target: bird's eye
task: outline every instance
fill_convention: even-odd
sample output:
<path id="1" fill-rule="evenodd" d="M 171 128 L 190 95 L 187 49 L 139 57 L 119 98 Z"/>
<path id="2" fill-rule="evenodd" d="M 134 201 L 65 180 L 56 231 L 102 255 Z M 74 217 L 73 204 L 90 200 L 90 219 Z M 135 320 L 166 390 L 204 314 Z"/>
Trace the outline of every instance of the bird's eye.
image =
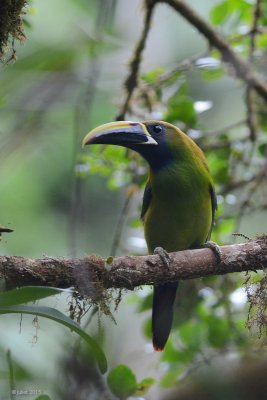
<path id="1" fill-rule="evenodd" d="M 161 125 L 154 125 L 153 127 L 153 131 L 156 133 L 160 133 L 164 130 L 163 129 Z"/>

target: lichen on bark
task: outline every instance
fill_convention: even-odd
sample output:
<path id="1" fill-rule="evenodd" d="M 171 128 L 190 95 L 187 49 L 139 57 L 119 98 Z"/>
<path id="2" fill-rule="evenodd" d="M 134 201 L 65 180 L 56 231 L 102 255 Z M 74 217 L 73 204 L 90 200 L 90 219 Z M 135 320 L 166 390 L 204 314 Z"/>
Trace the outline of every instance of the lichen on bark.
<path id="1" fill-rule="evenodd" d="M 16 52 L 14 45 L 16 39 L 22 43 L 26 37 L 24 32 L 23 21 L 23 16 L 25 13 L 25 8 L 28 3 L 27 0 L 1 0 L 0 5 L 0 62 L 7 62 L 15 58 Z"/>

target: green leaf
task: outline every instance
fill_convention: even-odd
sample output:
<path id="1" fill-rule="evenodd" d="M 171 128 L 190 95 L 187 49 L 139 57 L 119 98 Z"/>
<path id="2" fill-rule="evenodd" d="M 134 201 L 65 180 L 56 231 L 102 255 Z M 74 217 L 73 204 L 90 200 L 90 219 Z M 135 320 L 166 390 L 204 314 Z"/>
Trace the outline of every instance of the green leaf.
<path id="1" fill-rule="evenodd" d="M 172 340 L 172 336 L 171 336 L 168 341 L 164 351 L 161 357 L 161 361 L 166 362 L 169 364 L 183 365 L 183 367 L 187 364 L 192 361 L 195 355 L 195 352 L 191 350 L 184 346 L 181 346 L 181 349 L 177 350 L 173 345 Z M 178 329 L 177 332 L 173 331 L 173 336 L 174 336 L 179 333 Z"/>
<path id="2" fill-rule="evenodd" d="M 205 323 L 207 324 L 208 332 L 208 340 L 211 346 L 215 347 L 216 348 L 221 348 L 226 345 L 226 344 L 229 339 L 230 334 L 228 321 L 224 318 L 219 318 L 214 315 L 210 315 L 206 318 Z"/>
<path id="3" fill-rule="evenodd" d="M 168 388 L 173 387 L 176 385 L 179 375 L 183 373 L 184 371 L 184 367 L 180 367 L 178 368 L 172 369 L 167 372 L 162 378 L 160 382 L 160 385 L 165 388 Z"/>
<path id="4" fill-rule="evenodd" d="M 263 33 L 263 34 L 256 36 L 256 46 L 257 48 L 266 49 L 267 45 L 267 33 Z"/>
<path id="5" fill-rule="evenodd" d="M 229 181 L 229 171 L 228 162 L 231 152 L 231 151 L 230 147 L 222 149 L 221 149 L 216 152 L 212 151 L 208 153 L 207 153 L 210 169 L 213 173 L 213 177 L 215 182 L 218 184 L 227 184 Z"/>
<path id="6" fill-rule="evenodd" d="M 148 318 L 145 322 L 143 326 L 143 332 L 147 339 L 148 338 L 150 341 L 152 337 L 152 322 L 151 318 Z"/>
<path id="7" fill-rule="evenodd" d="M 212 9 L 210 15 L 210 19 L 213 24 L 218 25 L 222 24 L 229 18 L 230 18 L 233 26 L 233 21 L 235 26 L 240 25 L 241 21 L 249 23 L 251 20 L 253 3 L 252 1 L 232 0 L 226 0 L 219 3 L 214 7 Z"/>
<path id="8" fill-rule="evenodd" d="M 205 326 L 202 324 L 194 320 L 188 320 L 188 321 L 181 325 L 179 330 L 179 334 L 181 339 L 190 351 L 197 353 L 201 347 L 202 347 L 205 340 Z"/>
<path id="9" fill-rule="evenodd" d="M 12 367 L 13 373 L 16 378 L 16 383 L 20 382 L 25 381 L 29 382 L 32 378 L 32 374 L 26 367 L 21 364 L 14 358 L 12 358 L 11 364 L 12 362 Z M 0 374 L 0 379 L 8 379 L 8 376 L 10 376 L 10 365 L 8 371 L 1 371 Z M 7 353 L 7 355 L 9 351 L 8 349 Z"/>
<path id="10" fill-rule="evenodd" d="M 236 15 L 236 22 L 239 26 L 240 25 L 240 21 L 245 21 L 250 23 L 252 15 L 252 10 L 254 6 L 253 1 L 247 0 L 244 1 L 240 0 L 227 0 L 229 11 L 231 14 L 231 16 L 234 12 Z"/>
<path id="11" fill-rule="evenodd" d="M 208 80 L 210 81 L 220 79 L 223 75 L 224 77 L 225 72 L 223 68 L 219 67 L 217 68 L 203 68 L 201 71 L 201 75 L 203 79 Z"/>
<path id="12" fill-rule="evenodd" d="M 70 69 L 72 65 L 73 61 L 73 54 L 69 48 L 64 48 L 61 46 L 57 46 L 53 47 L 43 47 L 42 50 L 33 52 L 26 57 L 18 59 L 17 68 L 23 70 L 27 70 L 31 68 L 35 70 L 46 71 L 64 71 Z M 42 53 L 42 57 L 40 57 L 40 53 Z"/>
<path id="13" fill-rule="evenodd" d="M 132 228 L 140 228 L 142 225 L 142 220 L 141 222 L 140 218 L 134 218 L 129 222 L 129 226 Z"/>
<path id="14" fill-rule="evenodd" d="M 138 388 L 136 378 L 134 374 L 130 368 L 126 365 L 120 364 L 112 370 L 110 372 L 108 375 L 107 380 L 110 389 L 114 395 L 123 400 L 130 396 L 134 394 Z"/>
<path id="15" fill-rule="evenodd" d="M 233 232 L 234 232 L 235 228 L 236 221 L 235 218 L 233 218 L 229 217 L 229 218 L 223 220 L 219 222 L 220 234 L 223 235 L 227 235 Z"/>
<path id="16" fill-rule="evenodd" d="M 259 145 L 258 148 L 259 153 L 263 156 L 265 156 L 265 155 L 267 151 L 267 143 L 263 143 Z"/>
<path id="17" fill-rule="evenodd" d="M 51 296 L 64 292 L 65 290 L 52 287 L 36 286 L 27 286 L 3 292 L 0 292 L 0 306 L 11 306 L 21 304 L 25 304 L 25 303 L 34 301 Z"/>
<path id="18" fill-rule="evenodd" d="M 225 21 L 229 16 L 228 1 L 223 1 L 212 8 L 210 15 L 210 19 L 213 24 L 218 25 L 224 23 Z"/>
<path id="19" fill-rule="evenodd" d="M 152 308 L 152 304 L 153 294 L 152 292 L 150 293 L 142 299 L 140 299 L 138 306 L 138 312 L 143 312 L 151 309 Z"/>
<path id="20" fill-rule="evenodd" d="M 24 27 L 25 27 L 30 30 L 32 29 L 32 25 L 29 20 L 28 20 L 24 18 L 23 19 L 23 23 Z"/>
<path id="21" fill-rule="evenodd" d="M 158 67 L 142 75 L 142 79 L 147 83 L 149 84 L 153 84 L 157 82 L 159 78 L 165 71 L 166 70 L 162 67 Z"/>
<path id="22" fill-rule="evenodd" d="M 105 373 L 107 369 L 107 361 L 105 356 L 101 348 L 94 339 L 93 339 L 74 321 L 59 311 L 55 309 L 50 307 L 38 306 L 33 306 L 20 305 L 16 306 L 0 306 L 0 314 L 10 314 L 15 313 L 24 314 L 28 314 L 40 316 L 57 322 L 67 327 L 78 334 L 82 338 L 84 339 L 87 344 L 91 347 L 96 358 L 101 372 Z"/>
<path id="23" fill-rule="evenodd" d="M 179 93 L 178 93 L 170 99 L 168 103 L 168 110 L 165 116 L 165 119 L 170 122 L 181 121 L 192 126 L 194 126 L 196 122 L 196 113 L 194 108 L 194 104 L 192 100 L 189 96 L 184 96 Z"/>
<path id="24" fill-rule="evenodd" d="M 143 379 L 142 381 L 137 384 L 137 388 L 134 394 L 136 396 L 143 396 L 148 390 L 156 381 L 154 378 L 150 377 Z"/>

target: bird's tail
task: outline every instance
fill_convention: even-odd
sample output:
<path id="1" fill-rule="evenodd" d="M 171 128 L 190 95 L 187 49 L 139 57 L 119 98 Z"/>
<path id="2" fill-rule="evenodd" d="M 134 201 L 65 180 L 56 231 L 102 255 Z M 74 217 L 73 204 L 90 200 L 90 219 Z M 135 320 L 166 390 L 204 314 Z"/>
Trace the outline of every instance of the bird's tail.
<path id="1" fill-rule="evenodd" d="M 153 346 L 156 351 L 161 351 L 163 350 L 169 336 L 172 324 L 173 316 L 173 306 L 176 294 L 176 291 L 178 286 L 178 282 L 173 282 L 155 286 L 154 287 L 153 305 L 152 314 L 152 324 Z"/>

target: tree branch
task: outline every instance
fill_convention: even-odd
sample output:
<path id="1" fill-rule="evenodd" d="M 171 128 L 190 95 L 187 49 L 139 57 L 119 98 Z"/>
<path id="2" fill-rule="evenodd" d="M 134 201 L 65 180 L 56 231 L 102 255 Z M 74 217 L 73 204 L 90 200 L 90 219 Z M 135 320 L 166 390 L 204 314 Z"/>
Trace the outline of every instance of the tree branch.
<path id="1" fill-rule="evenodd" d="M 143 30 L 139 39 L 137 42 L 136 47 L 134 51 L 132 59 L 129 66 L 129 73 L 124 83 L 124 86 L 126 90 L 126 97 L 122 105 L 121 109 L 115 119 L 118 120 L 125 120 L 125 115 L 128 110 L 131 99 L 134 91 L 138 84 L 138 76 L 143 52 L 145 48 L 146 41 L 150 30 L 151 22 L 152 17 L 155 4 L 155 0 L 145 0 L 144 4 L 145 6 L 145 13 Z"/>
<path id="2" fill-rule="evenodd" d="M 267 102 L 267 83 L 256 73 L 252 69 L 249 64 L 244 61 L 231 47 L 221 35 L 193 9 L 183 0 L 157 0 L 158 3 L 164 3 L 168 4 L 180 14 L 192 25 L 207 39 L 211 46 L 216 48 L 220 53 L 224 61 L 232 66 L 237 76 L 244 81 L 251 87 L 253 87 L 258 94 Z"/>
<path id="3" fill-rule="evenodd" d="M 15 256 L 0 256 L 0 277 L 5 279 L 8 288 L 14 288 L 19 286 L 34 285 L 51 286 L 63 288 L 74 286 L 83 294 L 91 294 L 92 289 L 103 288 L 121 288 L 132 289 L 137 286 L 163 283 L 180 279 L 184 280 L 203 277 L 211 275 L 220 275 L 235 272 L 254 270 L 261 270 L 267 267 L 267 236 L 262 236 L 254 240 L 248 241 L 247 243 L 231 245 L 221 247 L 222 255 L 222 262 L 217 265 L 215 254 L 207 248 L 170 253 L 170 269 L 166 269 L 158 255 L 138 256 L 125 256 L 107 260 L 94 256 L 88 256 L 82 259 L 71 259 L 46 257 L 41 259 L 31 259 Z"/>

